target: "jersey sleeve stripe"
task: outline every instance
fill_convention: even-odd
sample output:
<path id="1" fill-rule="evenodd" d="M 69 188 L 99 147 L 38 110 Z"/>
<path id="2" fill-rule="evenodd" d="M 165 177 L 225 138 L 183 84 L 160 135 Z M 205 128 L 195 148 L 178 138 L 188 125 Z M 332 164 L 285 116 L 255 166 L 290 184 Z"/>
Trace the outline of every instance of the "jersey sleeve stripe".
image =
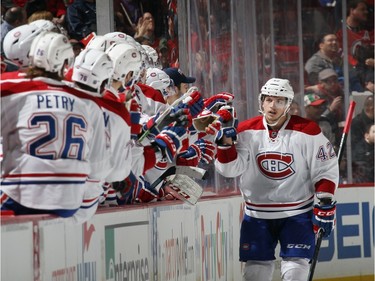
<path id="1" fill-rule="evenodd" d="M 237 149 L 236 151 L 235 145 L 233 145 L 229 147 L 218 146 L 217 153 L 217 158 L 220 163 L 228 163 L 234 161 L 237 157 Z"/>

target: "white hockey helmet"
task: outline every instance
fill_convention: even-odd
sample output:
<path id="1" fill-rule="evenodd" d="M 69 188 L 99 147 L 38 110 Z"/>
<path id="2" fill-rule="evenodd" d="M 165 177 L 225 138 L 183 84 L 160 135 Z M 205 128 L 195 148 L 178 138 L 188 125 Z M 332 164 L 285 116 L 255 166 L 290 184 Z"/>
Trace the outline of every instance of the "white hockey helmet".
<path id="1" fill-rule="evenodd" d="M 163 95 L 165 97 L 175 94 L 174 89 L 174 85 L 173 81 L 165 72 L 158 68 L 148 68 L 146 74 L 146 85 L 147 85 L 155 89 L 160 91 Z"/>
<path id="2" fill-rule="evenodd" d="M 104 35 L 95 35 L 88 43 L 86 48 L 92 49 L 96 49 L 104 51 L 107 51 L 112 44 L 117 43 L 132 42 L 130 43 L 136 42 L 132 37 L 125 34 L 126 33 L 118 32 L 111 32 Z"/>
<path id="3" fill-rule="evenodd" d="M 109 56 L 103 51 L 94 49 L 85 49 L 76 57 L 73 70 L 72 80 L 83 84 L 88 86 L 93 89 L 97 90 L 97 93 L 100 93 L 102 84 L 107 80 L 108 85 L 110 83 L 113 72 L 113 63 Z"/>
<path id="4" fill-rule="evenodd" d="M 140 53 L 133 45 L 126 43 L 114 43 L 106 52 L 113 62 L 114 68 L 113 79 L 123 82 L 124 87 L 125 79 L 129 72 L 133 72 L 131 79 L 131 85 L 137 82 L 139 78 L 141 72 L 144 68 L 144 64 Z"/>
<path id="5" fill-rule="evenodd" d="M 275 78 L 270 78 L 264 85 L 261 89 L 261 92 L 258 99 L 259 101 L 259 111 L 264 114 L 263 111 L 262 107 L 262 103 L 264 96 L 268 96 L 283 97 L 287 98 L 287 102 L 284 113 L 285 114 L 289 111 L 291 103 L 292 103 L 294 96 L 294 92 L 289 80 L 285 79 Z"/>
<path id="6" fill-rule="evenodd" d="M 285 79 L 275 78 L 270 78 L 261 89 L 261 95 L 275 96 L 280 97 L 285 97 L 291 100 L 293 100 L 294 96 L 294 92 L 290 83 L 289 80 Z"/>
<path id="7" fill-rule="evenodd" d="M 105 38 L 107 38 L 115 43 L 126 42 L 131 43 L 136 42 L 134 38 L 122 32 L 109 32 L 104 35 Z"/>
<path id="8" fill-rule="evenodd" d="M 100 50 L 105 52 L 110 46 L 111 45 L 110 40 L 109 40 L 102 35 L 95 35 L 88 43 L 86 47 L 86 49 L 93 49 Z"/>
<path id="9" fill-rule="evenodd" d="M 55 25 L 52 21 L 43 19 L 41 19 L 33 21 L 29 24 L 35 26 L 41 29 L 42 30 L 49 31 L 53 31 L 59 33 L 60 33 L 60 30 L 57 25 Z"/>
<path id="10" fill-rule="evenodd" d="M 34 39 L 31 45 L 29 55 L 31 65 L 41 68 L 49 72 L 59 73 L 63 68 L 65 64 L 71 65 L 74 59 L 74 53 L 71 45 L 68 39 L 65 35 L 53 32 L 47 31 L 40 34 Z"/>
<path id="11" fill-rule="evenodd" d="M 32 42 L 35 37 L 40 34 L 40 30 L 38 27 L 27 24 L 16 27 L 9 31 L 6 35 L 3 42 L 3 50 L 6 57 L 11 60 L 18 63 L 21 67 L 25 67 L 29 65 L 29 53 Z"/>
<path id="12" fill-rule="evenodd" d="M 145 51 L 147 55 L 152 68 L 157 68 L 161 69 L 162 67 L 160 63 L 159 56 L 156 50 L 150 46 L 148 45 L 142 45 L 142 46 Z"/>

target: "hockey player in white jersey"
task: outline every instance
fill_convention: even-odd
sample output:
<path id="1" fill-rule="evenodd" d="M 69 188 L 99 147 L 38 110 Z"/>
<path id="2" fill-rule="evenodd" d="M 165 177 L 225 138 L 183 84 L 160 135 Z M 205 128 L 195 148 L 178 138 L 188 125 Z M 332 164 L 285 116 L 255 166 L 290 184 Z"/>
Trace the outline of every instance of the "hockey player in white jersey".
<path id="1" fill-rule="evenodd" d="M 52 32 L 45 32 L 36 37 L 31 44 L 30 53 L 30 62 L 32 66 L 26 76 L 33 79 L 14 79 L 1 81 L 1 100 L 2 104 L 1 117 L 1 133 L 3 138 L 4 152 L 1 187 L 2 199 L 1 210 L 12 210 L 16 214 L 50 213 L 63 217 L 74 217 L 80 208 L 89 208 L 97 204 L 100 188 L 93 190 L 94 196 L 87 197 L 88 179 L 93 173 L 100 178 L 100 172 L 108 170 L 105 146 L 105 130 L 102 112 L 91 96 L 73 89 L 61 82 L 65 65 L 71 63 L 75 57 L 69 39 L 63 35 Z"/>
<path id="2" fill-rule="evenodd" d="M 220 129 L 214 138 L 219 145 L 215 165 L 218 172 L 227 177 L 241 177 L 240 187 L 245 203 L 245 213 L 241 227 L 240 240 L 240 261 L 245 262 L 243 280 L 272 280 L 276 245 L 280 241 L 281 273 L 282 280 L 307 280 L 310 260 L 313 254 L 315 243 L 314 233 L 321 227 L 324 231 L 324 236 L 329 236 L 334 227 L 335 211 L 334 193 L 338 184 L 338 162 L 331 143 L 324 136 L 316 123 L 288 113 L 294 94 L 293 90 L 288 80 L 272 78 L 263 86 L 259 95 L 259 110 L 263 114 L 240 123 L 236 135 L 236 128 L 226 127 Z M 314 196 L 318 202 L 314 205 Z"/>

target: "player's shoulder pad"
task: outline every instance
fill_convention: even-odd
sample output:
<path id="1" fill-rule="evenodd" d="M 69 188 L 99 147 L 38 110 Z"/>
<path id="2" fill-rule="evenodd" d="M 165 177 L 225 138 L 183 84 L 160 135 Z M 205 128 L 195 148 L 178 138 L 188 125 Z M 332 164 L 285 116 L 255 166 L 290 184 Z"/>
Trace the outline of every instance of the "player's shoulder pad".
<path id="1" fill-rule="evenodd" d="M 317 123 L 313 121 L 296 115 L 292 115 L 285 129 L 287 130 L 291 130 L 296 131 L 310 135 L 317 135 L 322 131 Z"/>
<path id="2" fill-rule="evenodd" d="M 250 119 L 243 121 L 239 123 L 237 131 L 239 133 L 248 130 L 263 130 L 265 129 L 263 125 L 263 116 L 261 115 Z"/>

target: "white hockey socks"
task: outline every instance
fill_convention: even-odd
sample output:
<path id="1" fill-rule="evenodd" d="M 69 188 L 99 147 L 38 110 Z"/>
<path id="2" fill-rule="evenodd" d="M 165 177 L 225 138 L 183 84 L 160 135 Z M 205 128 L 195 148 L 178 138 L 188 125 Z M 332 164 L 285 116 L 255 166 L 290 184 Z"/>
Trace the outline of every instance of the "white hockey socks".
<path id="1" fill-rule="evenodd" d="M 275 266 L 274 261 L 270 260 L 272 261 L 247 261 L 243 272 L 243 281 L 271 281 L 272 279 L 273 274 Z"/>
<path id="2" fill-rule="evenodd" d="M 307 259 L 301 258 L 290 258 L 281 261 L 281 273 L 282 281 L 302 281 L 307 280 L 309 271 L 309 262 Z"/>

